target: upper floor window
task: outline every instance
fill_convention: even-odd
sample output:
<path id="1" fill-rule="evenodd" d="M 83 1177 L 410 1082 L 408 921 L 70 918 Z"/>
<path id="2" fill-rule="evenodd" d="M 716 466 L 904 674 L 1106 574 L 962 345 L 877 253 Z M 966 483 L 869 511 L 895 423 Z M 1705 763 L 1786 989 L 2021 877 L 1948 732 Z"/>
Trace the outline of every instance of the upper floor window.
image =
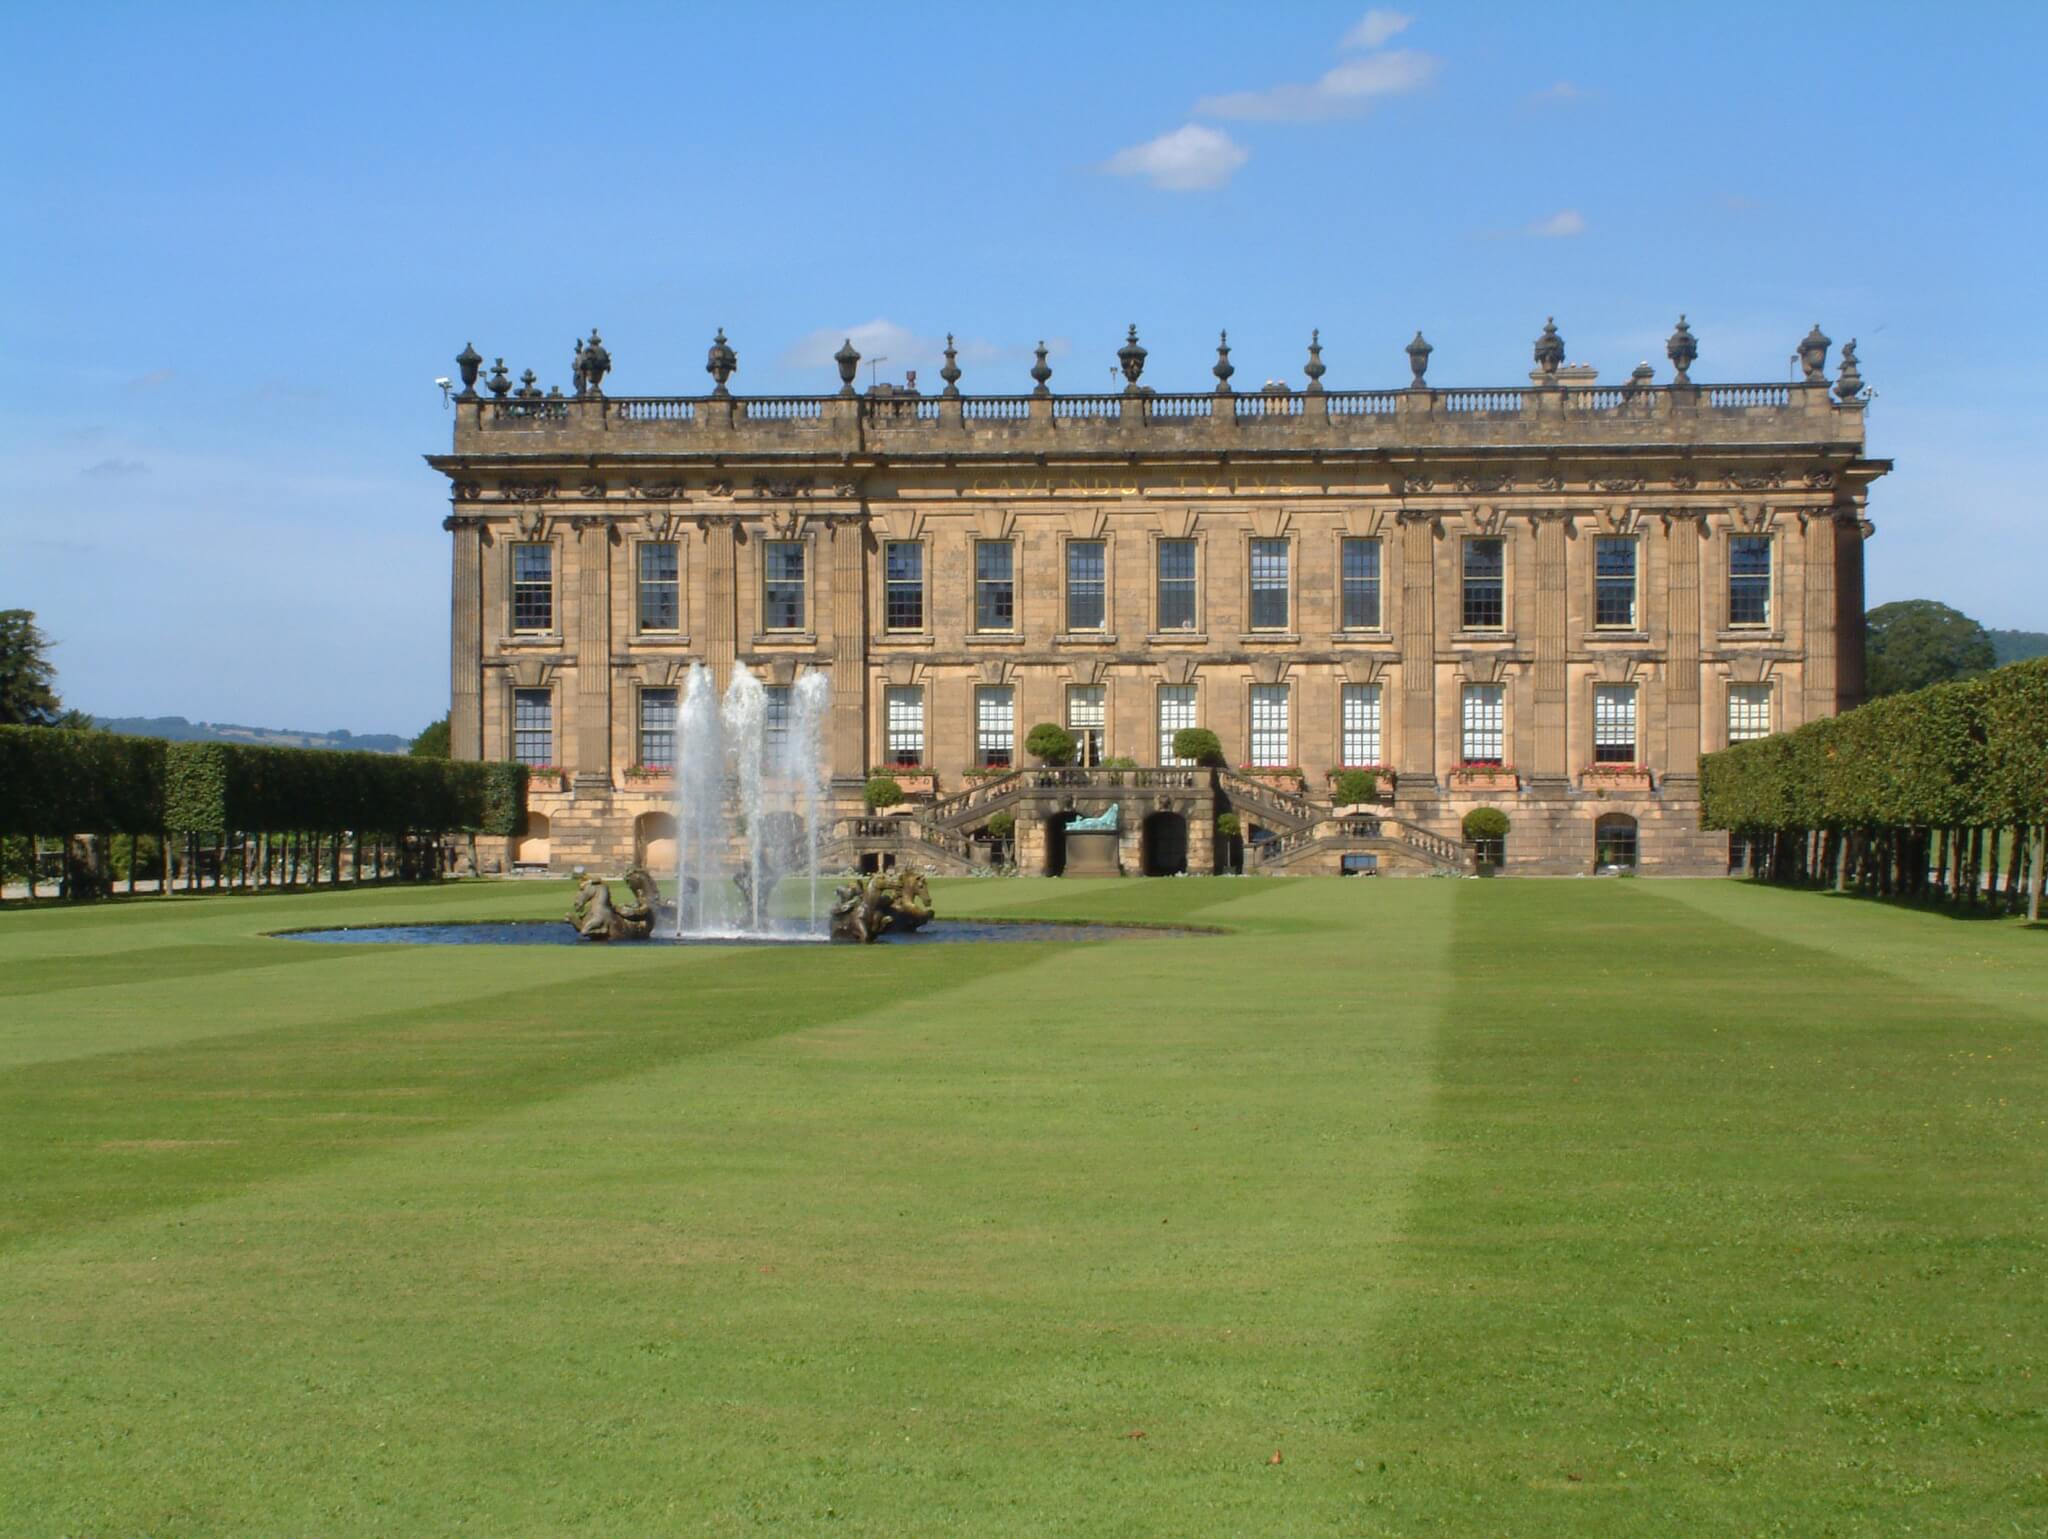
<path id="1" fill-rule="evenodd" d="M 763 549 L 764 574 L 763 595 L 764 629 L 772 631 L 803 631 L 806 627 L 806 547 L 802 541 L 771 541 L 765 542 Z"/>
<path id="2" fill-rule="evenodd" d="M 1764 627 L 1770 624 L 1772 542 L 1770 536 L 1735 536 L 1730 539 L 1729 597 L 1729 622 L 1732 627 Z"/>
<path id="3" fill-rule="evenodd" d="M 514 694 L 513 757 L 517 762 L 534 767 L 553 766 L 552 691 L 545 688 L 517 689 Z"/>
<path id="4" fill-rule="evenodd" d="M 1157 545 L 1157 625 L 1159 631 L 1194 631 L 1197 625 L 1196 582 L 1196 541 L 1189 539 L 1161 539 Z"/>
<path id="5" fill-rule="evenodd" d="M 1497 684 L 1467 684 L 1462 691 L 1462 722 L 1461 760 L 1466 765 L 1499 766 L 1504 763 L 1504 708 L 1505 686 Z"/>
<path id="6" fill-rule="evenodd" d="M 1010 631 L 1015 629 L 1014 547 L 1011 541 L 985 540 L 975 544 L 975 626 L 978 631 Z"/>
<path id="7" fill-rule="evenodd" d="M 976 762 L 984 767 L 1007 768 L 1012 766 L 1014 751 L 1014 695 L 1013 686 L 977 686 L 975 698 L 976 712 Z"/>
<path id="8" fill-rule="evenodd" d="M 1157 709 L 1159 744 L 1158 763 L 1164 766 L 1184 766 L 1193 762 L 1175 755 L 1173 744 L 1175 736 L 1179 731 L 1197 726 L 1196 701 L 1196 686 L 1192 684 L 1160 686 L 1157 693 Z"/>
<path id="9" fill-rule="evenodd" d="M 1066 726 L 1076 742 L 1075 763 L 1084 766 L 1095 766 L 1104 758 L 1106 726 L 1106 687 L 1099 685 L 1088 686 L 1070 686 L 1066 693 Z"/>
<path id="10" fill-rule="evenodd" d="M 1285 539 L 1253 539 L 1250 544 L 1250 573 L 1251 629 L 1284 631 L 1288 628 L 1290 611 L 1289 570 L 1289 542 Z"/>
<path id="11" fill-rule="evenodd" d="M 673 768 L 678 704 L 678 691 L 673 688 L 644 688 L 640 693 L 639 765 L 651 769 Z"/>
<path id="12" fill-rule="evenodd" d="M 1382 626 L 1381 588 L 1381 545 L 1379 540 L 1370 538 L 1344 538 L 1340 547 L 1341 629 L 1378 631 Z"/>
<path id="13" fill-rule="evenodd" d="M 1632 537 L 1599 537 L 1595 542 L 1595 628 L 1634 630 L 1637 623 L 1637 541 Z"/>
<path id="14" fill-rule="evenodd" d="M 1462 628 L 1470 630 L 1500 629 L 1504 628 L 1504 541 L 1499 538 L 1467 538 L 1463 551 Z"/>
<path id="15" fill-rule="evenodd" d="M 1289 765 L 1289 705 L 1290 685 L 1252 685 L 1250 696 L 1250 762 L 1253 767 L 1281 767 Z"/>
<path id="16" fill-rule="evenodd" d="M 1728 691 L 1727 737 L 1730 744 L 1769 736 L 1771 731 L 1771 686 L 1767 684 L 1730 684 Z"/>
<path id="17" fill-rule="evenodd" d="M 679 629 L 680 611 L 679 578 L 679 549 L 676 543 L 647 541 L 639 544 L 638 594 L 637 605 L 638 629 L 643 632 L 673 632 Z"/>
<path id="18" fill-rule="evenodd" d="M 1074 540 L 1067 543 L 1066 630 L 1071 631 L 1092 631 L 1105 629 L 1106 624 L 1106 548 L 1104 542 L 1097 540 Z"/>
<path id="19" fill-rule="evenodd" d="M 923 631 L 925 622 L 924 545 L 917 541 L 890 541 L 884 545 L 884 628 L 890 631 Z"/>
<path id="20" fill-rule="evenodd" d="M 1634 764 L 1637 760 L 1636 688 L 1631 685 L 1596 685 L 1594 701 L 1594 763 L 1599 764 Z"/>
<path id="21" fill-rule="evenodd" d="M 920 767 L 923 763 L 925 736 L 924 709 L 924 692 L 921 686 L 887 686 L 885 690 L 884 708 L 885 738 L 884 750 L 886 763 L 893 767 Z"/>
<path id="22" fill-rule="evenodd" d="M 1350 767 L 1376 767 L 1382 764 L 1381 692 L 1378 684 L 1344 684 L 1341 693 L 1341 764 Z"/>
<path id="23" fill-rule="evenodd" d="M 523 543 L 512 545 L 512 627 L 515 632 L 546 633 L 554 629 L 553 598 L 553 546 L 547 543 Z"/>

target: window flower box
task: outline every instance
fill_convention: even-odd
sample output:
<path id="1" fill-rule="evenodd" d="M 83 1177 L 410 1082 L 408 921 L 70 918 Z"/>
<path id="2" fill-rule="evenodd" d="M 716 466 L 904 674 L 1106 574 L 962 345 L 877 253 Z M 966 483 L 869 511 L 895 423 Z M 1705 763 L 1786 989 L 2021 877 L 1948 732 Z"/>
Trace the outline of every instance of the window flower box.
<path id="1" fill-rule="evenodd" d="M 1588 790 L 1646 792 L 1652 790 L 1652 778 L 1649 769 L 1638 764 L 1600 763 L 1586 766 L 1581 771 L 1581 785 Z"/>
<path id="2" fill-rule="evenodd" d="M 528 785 L 530 791 L 559 792 L 566 788 L 566 773 L 558 767 L 551 765 L 528 766 Z"/>
<path id="3" fill-rule="evenodd" d="M 641 765 L 628 766 L 622 773 L 625 790 L 644 792 L 662 790 L 672 790 L 674 785 L 674 772 L 672 768 Z"/>
<path id="4" fill-rule="evenodd" d="M 921 766 L 895 766 L 883 765 L 870 768 L 870 777 L 886 777 L 895 780 L 906 797 L 931 797 L 936 795 L 936 774 L 934 770 Z"/>
<path id="5" fill-rule="evenodd" d="M 1297 766 L 1244 766 L 1240 772 L 1248 777 L 1261 781 L 1278 790 L 1300 794 L 1305 790 L 1306 777 L 1302 769 Z"/>
<path id="6" fill-rule="evenodd" d="M 1519 787 L 1519 775 L 1512 766 L 1467 764 L 1453 770 L 1449 777 L 1452 790 L 1484 793 L 1516 791 Z"/>
<path id="7" fill-rule="evenodd" d="M 1392 802 L 1396 778 L 1394 770 L 1381 765 L 1345 765 L 1329 769 L 1326 776 L 1327 782 L 1333 790 L 1338 778 L 1348 773 L 1361 772 L 1373 775 L 1376 783 L 1376 800 L 1380 802 Z"/>

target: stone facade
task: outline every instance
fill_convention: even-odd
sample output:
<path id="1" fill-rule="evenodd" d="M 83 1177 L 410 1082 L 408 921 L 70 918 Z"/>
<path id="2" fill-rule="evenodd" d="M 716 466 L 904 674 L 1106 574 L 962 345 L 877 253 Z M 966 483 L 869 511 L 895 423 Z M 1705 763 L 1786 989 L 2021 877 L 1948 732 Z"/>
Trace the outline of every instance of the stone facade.
<path id="1" fill-rule="evenodd" d="M 970 838 L 995 810 L 1013 811 L 1019 864 L 1057 868 L 1060 820 L 1121 802 L 1125 870 L 1229 860 L 1214 817 L 1238 811 L 1254 867 L 1285 871 L 1436 868 L 1457 862 L 1462 814 L 1488 804 L 1510 815 L 1505 870 L 1559 873 L 1593 870 L 1597 827 L 1634 832 L 1645 872 L 1722 872 L 1727 840 L 1697 829 L 1697 760 L 1740 730 L 1784 730 L 1861 698 L 1865 499 L 1890 462 L 1864 457 L 1860 379 L 1826 382 L 1808 343 L 1808 379 L 1791 385 L 1599 387 L 1540 341 L 1529 388 L 1433 389 L 1356 392 L 1307 390 L 1166 395 L 1140 388 L 1106 396 L 853 393 L 819 397 L 619 397 L 582 375 L 575 398 L 511 392 L 502 373 L 479 395 L 467 349 L 452 453 L 429 457 L 453 491 L 452 738 L 458 756 L 548 758 L 560 782 L 536 785 L 533 832 L 504 856 L 559 869 L 661 857 L 668 787 L 641 771 L 644 721 L 701 661 L 721 687 L 736 667 L 785 686 L 803 669 L 828 669 L 834 690 L 829 746 L 841 854 L 959 866 L 986 852 Z M 1130 759 L 1140 769 L 969 776 L 990 763 L 1024 766 L 1024 735 L 1041 720 L 1068 723 L 1094 758 Z M 1172 725 L 1206 725 L 1248 774 L 1193 772 L 1167 763 Z M 859 792 L 871 768 L 911 760 L 907 814 L 865 818 Z M 1333 771 L 1366 760 L 1380 770 L 1383 804 L 1340 815 L 1330 802 Z"/>

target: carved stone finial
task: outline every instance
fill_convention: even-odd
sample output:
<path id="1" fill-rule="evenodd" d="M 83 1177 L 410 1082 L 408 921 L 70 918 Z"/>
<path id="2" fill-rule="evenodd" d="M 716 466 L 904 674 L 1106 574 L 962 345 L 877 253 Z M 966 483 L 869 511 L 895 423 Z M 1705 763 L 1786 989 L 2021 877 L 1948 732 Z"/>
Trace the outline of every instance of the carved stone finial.
<path id="1" fill-rule="evenodd" d="M 579 343 L 577 348 L 576 395 L 602 396 L 601 381 L 611 367 L 611 359 L 601 340 L 597 328 L 593 327 L 588 344 Z"/>
<path id="2" fill-rule="evenodd" d="M 1827 353 L 1832 341 L 1824 334 L 1817 321 L 1807 336 L 1802 339 L 1798 347 L 1798 354 L 1804 373 L 1805 383 L 1826 385 L 1825 373 Z"/>
<path id="3" fill-rule="evenodd" d="M 1865 383 L 1861 376 L 1856 355 L 1856 340 L 1852 338 L 1843 347 L 1840 360 L 1840 370 L 1835 389 L 1836 399 L 1845 404 L 1854 401 L 1865 387 Z"/>
<path id="4" fill-rule="evenodd" d="M 1432 345 L 1427 342 L 1419 329 L 1406 349 L 1412 373 L 1411 388 L 1418 389 L 1427 388 L 1425 378 L 1429 358 L 1433 351 Z"/>
<path id="5" fill-rule="evenodd" d="M 483 359 L 467 341 L 464 348 L 456 357 L 462 383 L 462 389 L 457 399 L 468 400 L 477 399 L 476 384 Z"/>
<path id="6" fill-rule="evenodd" d="M 955 398 L 959 397 L 958 381 L 962 376 L 962 372 L 956 364 L 957 350 L 954 344 L 954 335 L 949 333 L 946 339 L 946 346 L 944 350 L 945 364 L 940 371 L 940 376 L 945 382 L 944 397 Z"/>
<path id="7" fill-rule="evenodd" d="M 1673 332 L 1667 341 L 1667 354 L 1675 369 L 1674 385 L 1683 386 L 1690 385 L 1689 370 L 1698 357 L 1697 342 L 1688 325 L 1685 317 L 1682 313 Z"/>
<path id="8" fill-rule="evenodd" d="M 1148 355 L 1146 350 L 1139 342 L 1135 323 L 1129 326 L 1126 342 L 1118 350 L 1117 355 L 1121 369 L 1126 380 L 1125 394 L 1135 394 L 1138 390 L 1138 383 Z"/>
<path id="9" fill-rule="evenodd" d="M 721 326 L 717 331 L 707 355 L 706 372 L 711 375 L 715 382 L 714 396 L 723 397 L 728 395 L 727 381 L 732 373 L 736 372 L 738 365 L 736 352 L 729 344 Z"/>
<path id="10" fill-rule="evenodd" d="M 1565 360 L 1565 343 L 1557 331 L 1553 317 L 1547 319 L 1543 331 L 1533 346 L 1533 358 L 1544 377 L 1541 382 L 1545 388 L 1558 385 L 1557 372 Z"/>
<path id="11" fill-rule="evenodd" d="M 1052 375 L 1052 370 L 1046 361 L 1048 352 L 1045 342 L 1041 339 L 1035 350 L 1035 362 L 1029 373 L 1035 382 L 1033 394 L 1037 396 L 1046 396 L 1050 394 L 1048 382 Z"/>
<path id="12" fill-rule="evenodd" d="M 1631 372 L 1627 388 L 1631 393 L 1650 388 L 1654 379 L 1654 370 L 1645 360 L 1639 363 Z M 1682 370 L 1678 378 L 1684 380 Z"/>
<path id="13" fill-rule="evenodd" d="M 1230 363 L 1230 349 L 1227 342 L 1227 331 L 1220 331 L 1217 352 L 1217 360 L 1211 369 L 1218 382 L 1215 388 L 1215 393 L 1220 395 L 1233 393 L 1233 388 L 1228 381 L 1235 372 L 1235 366 Z"/>
<path id="14" fill-rule="evenodd" d="M 537 386 L 537 373 L 529 367 L 520 376 L 521 388 L 514 393 L 517 399 L 539 399 L 542 393 Z"/>
<path id="15" fill-rule="evenodd" d="M 861 354 L 853 346 L 849 338 L 843 341 L 842 346 L 833 356 L 841 381 L 840 396 L 852 396 L 856 393 L 854 383 Z"/>
<path id="16" fill-rule="evenodd" d="M 487 383 L 487 387 L 496 399 L 503 400 L 513 388 L 504 359 L 500 357 L 495 360 L 492 373 Z"/>
<path id="17" fill-rule="evenodd" d="M 1305 393 L 1314 394 L 1323 393 L 1324 389 L 1321 380 L 1326 371 L 1326 365 L 1322 362 L 1319 338 L 1319 328 L 1312 330 L 1312 336 L 1308 351 L 1308 359 L 1304 366 L 1304 372 L 1309 382 Z"/>

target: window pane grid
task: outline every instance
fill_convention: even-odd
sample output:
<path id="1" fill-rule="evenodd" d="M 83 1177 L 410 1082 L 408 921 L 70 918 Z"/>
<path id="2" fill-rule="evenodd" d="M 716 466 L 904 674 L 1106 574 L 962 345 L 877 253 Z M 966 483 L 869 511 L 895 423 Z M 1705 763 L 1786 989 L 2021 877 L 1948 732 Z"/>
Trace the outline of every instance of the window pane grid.
<path id="1" fill-rule="evenodd" d="M 1344 685 L 1341 694 L 1342 764 L 1348 767 L 1378 767 L 1381 763 L 1381 698 L 1379 685 Z"/>
<path id="2" fill-rule="evenodd" d="M 765 687 L 764 738 L 771 751 L 777 749 L 788 740 L 792 694 L 792 685 L 770 685 Z"/>
<path id="3" fill-rule="evenodd" d="M 1106 549 L 1102 541 L 1070 541 L 1067 546 L 1067 611 L 1066 628 L 1070 631 L 1091 631 L 1106 628 Z"/>
<path id="4" fill-rule="evenodd" d="M 1596 763 L 1632 764 L 1636 762 L 1636 689 L 1632 686 L 1600 686 L 1595 689 L 1594 708 L 1594 758 Z"/>
<path id="5" fill-rule="evenodd" d="M 1768 536 L 1736 536 L 1730 541 L 1729 620 L 1731 626 L 1767 626 L 1770 618 L 1771 540 Z"/>
<path id="6" fill-rule="evenodd" d="M 1463 586 L 1462 627 L 1466 629 L 1501 629 L 1504 625 L 1504 544 L 1499 538 L 1467 539 L 1463 554 Z"/>
<path id="7" fill-rule="evenodd" d="M 1163 766 L 1185 766 L 1193 762 L 1174 755 L 1173 740 L 1176 732 L 1196 726 L 1196 685 L 1169 685 L 1159 687 L 1157 698 L 1159 741 L 1159 764 Z"/>
<path id="8" fill-rule="evenodd" d="M 640 734 L 639 765 L 652 769 L 668 769 L 673 767 L 678 703 L 677 691 L 672 688 L 649 688 L 640 692 Z"/>
<path id="9" fill-rule="evenodd" d="M 1160 631 L 1193 630 L 1196 624 L 1196 542 L 1189 540 L 1161 540 L 1157 547 L 1158 627 Z"/>
<path id="10" fill-rule="evenodd" d="M 1008 631 L 1014 629 L 1014 586 L 1013 545 L 1007 541 L 981 541 L 976 544 L 976 629 L 984 631 Z"/>
<path id="11" fill-rule="evenodd" d="M 519 689 L 514 695 L 514 757 L 517 762 L 536 767 L 552 765 L 552 692 L 546 689 Z"/>
<path id="12" fill-rule="evenodd" d="M 919 767 L 923 765 L 924 745 L 924 704 L 922 688 L 917 686 L 890 686 L 885 689 L 885 756 L 887 764 L 897 767 Z"/>
<path id="13" fill-rule="evenodd" d="M 1084 766 L 1098 764 L 1103 756 L 1106 726 L 1106 688 L 1102 686 L 1070 686 L 1066 693 L 1066 725 L 1076 740 L 1076 762 Z"/>
<path id="14" fill-rule="evenodd" d="M 549 632 L 552 628 L 552 546 L 545 544 L 520 544 L 513 547 L 513 573 L 512 590 L 513 630 L 521 632 Z"/>
<path id="15" fill-rule="evenodd" d="M 764 629 L 780 631 L 802 631 L 805 627 L 805 545 L 796 541 L 770 541 L 764 545 Z"/>
<path id="16" fill-rule="evenodd" d="M 1632 538 L 1598 538 L 1595 548 L 1596 582 L 1595 626 L 1602 628 L 1634 629 L 1636 622 L 1636 541 Z"/>
<path id="17" fill-rule="evenodd" d="M 1289 765 L 1288 719 L 1289 685 L 1253 685 L 1251 691 L 1251 763 L 1253 767 L 1283 767 Z"/>
<path id="18" fill-rule="evenodd" d="M 1462 761 L 1468 765 L 1498 766 L 1504 764 L 1504 687 L 1500 685 L 1465 685 L 1462 697 Z"/>
<path id="19" fill-rule="evenodd" d="M 978 764 L 989 767 L 1009 768 L 1013 761 L 1014 737 L 1013 690 L 1011 686 L 981 686 L 976 690 L 976 751 Z"/>
<path id="20" fill-rule="evenodd" d="M 665 542 L 643 542 L 639 547 L 638 628 L 646 632 L 676 631 L 679 627 L 679 553 L 677 544 Z"/>
<path id="21" fill-rule="evenodd" d="M 1289 541 L 1260 539 L 1250 542 L 1251 627 L 1256 630 L 1286 630 L 1289 619 Z"/>
<path id="22" fill-rule="evenodd" d="M 922 542 L 887 542 L 884 556 L 885 628 L 890 630 L 921 631 L 924 626 L 924 567 Z"/>
<path id="23" fill-rule="evenodd" d="M 1347 538 L 1341 542 L 1341 626 L 1345 629 L 1376 630 L 1381 627 L 1381 546 L 1377 539 Z"/>
<path id="24" fill-rule="evenodd" d="M 1732 743 L 1770 736 L 1770 686 L 1766 684 L 1736 684 L 1729 687 L 1728 706 L 1728 740 Z"/>

